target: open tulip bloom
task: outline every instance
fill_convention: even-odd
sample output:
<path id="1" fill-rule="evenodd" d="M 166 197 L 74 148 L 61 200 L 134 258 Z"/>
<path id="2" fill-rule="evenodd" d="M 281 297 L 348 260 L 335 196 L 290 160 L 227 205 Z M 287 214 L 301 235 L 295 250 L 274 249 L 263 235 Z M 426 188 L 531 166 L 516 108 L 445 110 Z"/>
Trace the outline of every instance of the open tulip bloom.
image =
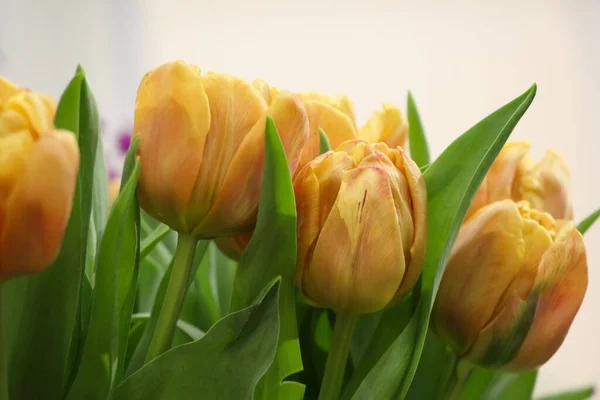
<path id="1" fill-rule="evenodd" d="M 198 67 L 178 60 L 159 66 L 142 77 L 133 114 L 134 126 L 122 176 L 107 176 L 95 100 L 84 70 L 80 66 L 58 102 L 0 77 L 0 400 L 59 399 L 266 399 L 441 399 L 532 398 L 537 371 L 560 349 L 584 299 L 589 277 L 583 234 L 600 215 L 600 210 L 578 224 L 574 222 L 569 171 L 564 158 L 551 149 L 538 163 L 529 156 L 529 143 L 506 141 L 536 95 L 536 85 L 459 136 L 435 159 L 430 159 L 426 136 L 412 94 L 408 96 L 408 113 L 387 102 L 366 121 L 357 123 L 351 98 L 314 92 L 294 93 L 260 79 L 250 82 L 228 74 L 201 71 Z M 594 388 L 586 386 L 560 398 L 589 398 Z"/>

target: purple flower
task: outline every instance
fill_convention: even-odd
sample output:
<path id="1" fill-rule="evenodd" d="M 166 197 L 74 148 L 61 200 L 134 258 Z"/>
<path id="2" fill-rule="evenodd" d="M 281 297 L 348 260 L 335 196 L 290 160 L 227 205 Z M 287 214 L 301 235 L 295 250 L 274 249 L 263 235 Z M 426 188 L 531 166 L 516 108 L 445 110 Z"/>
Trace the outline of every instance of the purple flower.
<path id="1" fill-rule="evenodd" d="M 128 130 L 124 130 L 119 133 L 117 140 L 119 149 L 123 154 L 127 152 L 129 148 L 131 141 L 131 131 L 129 128 Z"/>

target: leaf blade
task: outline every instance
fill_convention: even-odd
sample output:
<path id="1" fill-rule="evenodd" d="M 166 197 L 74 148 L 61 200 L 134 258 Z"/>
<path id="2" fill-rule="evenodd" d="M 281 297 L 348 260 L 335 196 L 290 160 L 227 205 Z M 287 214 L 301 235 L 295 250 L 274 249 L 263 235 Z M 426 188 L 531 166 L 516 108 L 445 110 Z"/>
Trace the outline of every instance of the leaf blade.
<path id="1" fill-rule="evenodd" d="M 409 125 L 409 138 L 410 156 L 420 168 L 430 164 L 430 154 L 425 131 L 412 92 L 409 91 L 407 98 L 407 113 Z"/>

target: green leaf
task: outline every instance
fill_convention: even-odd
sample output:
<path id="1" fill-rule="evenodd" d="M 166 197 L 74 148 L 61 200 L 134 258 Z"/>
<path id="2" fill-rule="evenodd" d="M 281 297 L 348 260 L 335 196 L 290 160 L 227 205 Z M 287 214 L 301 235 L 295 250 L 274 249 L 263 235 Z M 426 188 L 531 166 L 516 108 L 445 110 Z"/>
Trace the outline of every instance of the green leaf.
<path id="1" fill-rule="evenodd" d="M 469 376 L 469 381 L 475 377 L 485 380 L 492 377 L 482 394 L 479 394 L 479 397 L 473 397 L 476 393 L 473 391 L 466 389 L 460 400 L 474 399 L 495 400 L 529 400 L 532 398 L 537 376 L 537 371 L 532 371 L 521 373 L 507 373 L 490 371 L 479 368 Z"/>
<path id="2" fill-rule="evenodd" d="M 409 139 L 410 155 L 411 157 L 419 167 L 424 167 L 430 163 L 430 157 L 428 145 L 424 128 L 412 93 L 409 91 L 407 99 L 407 112 L 409 127 Z"/>
<path id="3" fill-rule="evenodd" d="M 241 257 L 232 295 L 232 310 L 236 311 L 251 304 L 266 284 L 281 275 L 281 283 L 279 304 L 280 316 L 280 334 L 276 360 L 257 388 L 256 399 L 271 399 L 284 398 L 280 382 L 292 374 L 302 370 L 302 362 L 299 345 L 297 326 L 293 277 L 296 261 L 296 216 L 294 192 L 285 154 L 274 123 L 271 118 L 267 118 L 265 141 L 265 163 L 256 228 L 247 248 Z M 296 390 L 288 386 L 285 390 L 288 396 L 290 390 Z"/>
<path id="4" fill-rule="evenodd" d="M 150 345 L 161 309 L 167 289 L 171 273 L 172 263 L 163 275 L 155 298 L 153 302 L 153 306 L 150 318 L 135 350 L 127 367 L 125 376 L 129 376 L 142 367 Z M 209 241 L 199 241 L 197 245 L 195 259 L 202 260 L 208 247 Z M 190 285 L 193 280 L 193 276 L 195 275 L 195 271 L 191 274 Z M 199 261 L 194 265 L 199 265 Z"/>
<path id="5" fill-rule="evenodd" d="M 197 340 L 203 337 L 205 333 L 197 327 L 190 323 L 180 319 L 178 319 L 176 323 L 176 327 L 191 340 Z M 149 321 L 151 317 L 151 313 L 138 313 L 132 315 L 131 320 L 133 324 L 145 325 Z"/>
<path id="6" fill-rule="evenodd" d="M 207 330 L 211 326 L 223 316 L 227 314 L 227 311 L 222 312 L 220 304 L 220 300 L 218 292 L 217 275 L 223 259 L 215 243 L 211 242 L 208 247 L 207 252 L 194 275 L 195 291 L 190 294 L 194 296 L 201 314 L 201 323 L 198 325 Z"/>
<path id="7" fill-rule="evenodd" d="M 594 396 L 595 392 L 595 386 L 589 386 L 584 388 L 579 389 L 565 392 L 557 394 L 549 395 L 538 398 L 538 400 L 585 400 L 590 399 Z"/>
<path id="8" fill-rule="evenodd" d="M 143 239 L 141 246 L 140 257 L 143 258 L 147 256 L 164 238 L 168 234 L 171 232 L 170 227 L 166 225 L 161 223 L 147 236 Z"/>
<path id="9" fill-rule="evenodd" d="M 331 150 L 331 146 L 327 136 L 324 130 L 319 128 L 320 146 L 320 154 L 326 153 L 326 152 Z"/>
<path id="10" fill-rule="evenodd" d="M 428 247 L 421 279 L 419 304 L 415 313 L 408 324 L 373 366 L 359 367 L 368 374 L 355 374 L 344 397 L 354 399 L 391 398 L 395 396 L 404 399 L 409 389 L 417 368 L 428 330 L 429 320 L 435 297 L 444 269 L 446 261 L 473 195 L 499 152 L 517 123 L 531 103 L 537 90 L 535 84 L 530 90 L 484 119 L 453 142 L 427 169 L 424 174 L 428 195 Z"/>
<path id="11" fill-rule="evenodd" d="M 279 329 L 278 300 L 279 283 L 272 284 L 260 303 L 231 314 L 221 320 L 210 329 L 202 339 L 172 349 L 158 357 L 132 375 L 115 389 L 111 399 L 116 400 L 163 400 L 179 399 L 183 400 L 200 398 L 209 399 L 252 399 L 255 386 L 274 359 Z"/>
<path id="12" fill-rule="evenodd" d="M 582 235 L 593 225 L 600 216 L 600 209 L 598 209 L 587 217 L 582 221 L 578 224 L 577 228 Z"/>
<path id="13" fill-rule="evenodd" d="M 96 281 L 93 294 L 90 324 L 80 365 L 74 382 L 66 399 L 105 399 L 112 387 L 121 381 L 124 369 L 130 321 L 136 290 L 139 261 L 140 238 L 139 211 L 137 200 L 137 185 L 140 169 L 136 161 L 133 167 L 125 178 L 121 192 L 112 207 L 104 235 L 101 240 L 96 269 Z M 135 145 L 130 150 L 130 154 L 134 154 L 136 150 Z"/>
<path id="14" fill-rule="evenodd" d="M 80 67 L 60 99 L 55 119 L 55 127 L 72 131 L 77 137 L 81 157 L 71 215 L 64 235 L 61 249 L 57 260 L 41 274 L 13 279 L 2 286 L 3 303 L 12 305 L 4 314 L 5 336 L 10 350 L 6 355 L 8 362 L 8 388 L 11 399 L 62 398 L 75 359 L 73 344 L 79 341 L 80 327 L 78 319 L 81 309 L 80 299 L 81 283 L 86 261 L 87 241 L 92 206 L 94 169 L 98 138 L 98 118 L 96 104 L 83 70 Z"/>

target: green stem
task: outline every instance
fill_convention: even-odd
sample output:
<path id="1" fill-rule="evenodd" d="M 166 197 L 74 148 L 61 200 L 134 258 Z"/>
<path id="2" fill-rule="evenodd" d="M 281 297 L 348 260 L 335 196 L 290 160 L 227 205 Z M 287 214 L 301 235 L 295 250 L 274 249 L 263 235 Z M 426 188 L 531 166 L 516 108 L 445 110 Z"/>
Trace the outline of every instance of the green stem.
<path id="1" fill-rule="evenodd" d="M 3 314 L 3 302 L 2 283 L 0 283 L 0 400 L 8 400 L 8 389 L 7 358 L 6 354 L 8 349 L 5 348 L 5 338 Z"/>
<path id="2" fill-rule="evenodd" d="M 167 289 L 155 330 L 146 358 L 146 363 L 155 358 L 170 348 L 178 319 L 181 311 L 188 286 L 196 249 L 197 240 L 191 236 L 180 233 L 178 239 L 172 270 Z"/>
<path id="3" fill-rule="evenodd" d="M 335 325 L 325 369 L 319 400 L 339 400 L 341 392 L 351 341 L 359 316 L 356 314 L 352 314 L 345 312 L 341 312 L 336 314 L 336 320 Z"/>
<path id="4" fill-rule="evenodd" d="M 455 363 L 451 374 L 446 386 L 445 393 L 447 394 L 446 398 L 449 400 L 458 400 L 461 398 L 464 388 L 464 386 L 470 374 L 472 369 L 472 365 L 465 361 L 459 359 Z"/>

